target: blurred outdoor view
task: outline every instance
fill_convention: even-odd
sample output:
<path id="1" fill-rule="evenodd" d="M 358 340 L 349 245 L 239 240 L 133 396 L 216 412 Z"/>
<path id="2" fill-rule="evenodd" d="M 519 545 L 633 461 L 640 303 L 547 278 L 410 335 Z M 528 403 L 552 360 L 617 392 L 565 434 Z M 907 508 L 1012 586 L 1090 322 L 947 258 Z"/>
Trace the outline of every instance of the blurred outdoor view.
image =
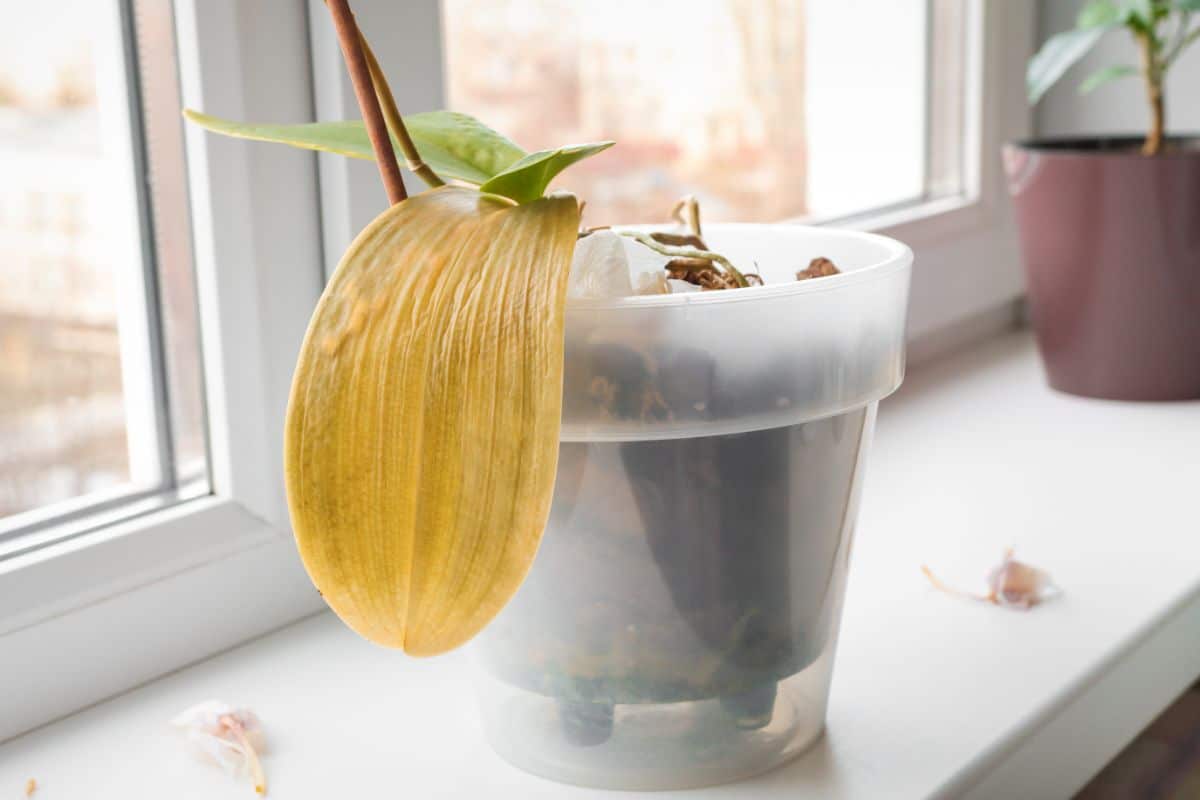
<path id="1" fill-rule="evenodd" d="M 149 343 L 154 321 L 147 315 L 133 150 L 129 136 L 120 35 L 111 4 L 85 0 L 61 0 L 41 4 L 0 0 L 0 143 L 0 518 L 106 490 L 161 485 L 164 468 L 157 418 L 154 368 Z M 194 329 L 190 280 L 166 278 L 161 292 L 168 305 L 164 313 L 177 328 Z M 197 378 L 186 378 L 177 394 L 194 396 L 190 417 L 200 419 Z M 195 435 L 181 447 L 202 452 L 202 444 Z"/>
<path id="2" fill-rule="evenodd" d="M 925 189 L 926 113 L 926 2 L 920 0 L 560 0 L 442 0 L 448 95 L 450 107 L 476 115 L 530 151 L 603 138 L 615 140 L 618 146 L 569 170 L 560 183 L 585 199 L 588 224 L 662 221 L 675 200 L 688 192 L 698 195 L 706 219 L 758 221 L 855 213 L 919 197 Z"/>

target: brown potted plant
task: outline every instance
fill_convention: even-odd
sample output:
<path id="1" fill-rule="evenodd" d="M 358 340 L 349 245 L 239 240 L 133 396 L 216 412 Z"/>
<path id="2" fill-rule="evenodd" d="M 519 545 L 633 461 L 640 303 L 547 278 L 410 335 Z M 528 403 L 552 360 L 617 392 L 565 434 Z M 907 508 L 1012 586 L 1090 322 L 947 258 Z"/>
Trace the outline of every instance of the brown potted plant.
<path id="1" fill-rule="evenodd" d="M 1200 138 L 1166 136 L 1164 79 L 1184 51 L 1200 37 L 1200 26 L 1192 22 L 1200 0 L 1092 0 L 1081 9 L 1075 29 L 1051 37 L 1030 62 L 1027 79 L 1030 101 L 1035 102 L 1106 34 L 1121 29 L 1134 37 L 1141 55 L 1139 65 L 1108 65 L 1085 79 L 1079 90 L 1084 93 L 1115 80 L 1138 76 L 1145 85 L 1151 124 L 1144 139 L 1108 136 L 1016 142 L 1005 147 L 1004 159 L 1011 194 L 1014 199 L 1026 271 L 1031 319 L 1052 387 L 1071 394 L 1121 400 L 1165 401 L 1200 398 Z"/>

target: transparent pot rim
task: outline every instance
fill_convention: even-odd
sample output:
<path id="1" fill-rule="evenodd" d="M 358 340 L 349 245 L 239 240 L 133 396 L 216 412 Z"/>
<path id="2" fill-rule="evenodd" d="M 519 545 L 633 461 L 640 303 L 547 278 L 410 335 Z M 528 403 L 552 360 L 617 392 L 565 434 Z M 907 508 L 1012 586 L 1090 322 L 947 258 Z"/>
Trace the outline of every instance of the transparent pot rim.
<path id="1" fill-rule="evenodd" d="M 913 262 L 913 254 L 910 248 L 899 241 L 874 233 L 787 223 L 718 223 L 705 226 L 705 230 L 717 233 L 759 231 L 766 235 L 813 233 L 825 237 L 867 242 L 879 248 L 884 255 L 880 260 L 834 275 L 818 279 L 769 284 L 734 290 L 645 295 L 599 299 L 573 298 L 566 300 L 567 315 L 574 309 L 586 310 L 625 309 L 648 307 L 680 307 L 752 302 L 773 298 L 840 291 L 862 283 L 878 280 L 897 271 L 908 269 Z M 628 225 L 614 226 L 614 230 L 651 230 L 661 226 Z"/>

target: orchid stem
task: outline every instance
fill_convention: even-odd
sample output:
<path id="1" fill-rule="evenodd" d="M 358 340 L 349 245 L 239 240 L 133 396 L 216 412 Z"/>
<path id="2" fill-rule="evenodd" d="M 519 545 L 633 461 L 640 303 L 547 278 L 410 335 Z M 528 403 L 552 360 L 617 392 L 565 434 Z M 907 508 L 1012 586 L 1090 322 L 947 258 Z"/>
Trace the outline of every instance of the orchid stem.
<path id="1" fill-rule="evenodd" d="M 385 75 L 370 45 L 360 30 L 359 38 L 376 95 L 382 107 L 382 112 L 387 126 L 404 156 L 409 170 L 431 187 L 444 186 L 444 182 L 422 159 L 406 128 Z"/>
<path id="2" fill-rule="evenodd" d="M 327 0 L 345 63 L 353 84 L 358 104 L 374 151 L 376 162 L 390 202 L 394 205 L 408 198 L 386 123 L 382 114 L 362 45 L 362 38 L 347 0 Z"/>

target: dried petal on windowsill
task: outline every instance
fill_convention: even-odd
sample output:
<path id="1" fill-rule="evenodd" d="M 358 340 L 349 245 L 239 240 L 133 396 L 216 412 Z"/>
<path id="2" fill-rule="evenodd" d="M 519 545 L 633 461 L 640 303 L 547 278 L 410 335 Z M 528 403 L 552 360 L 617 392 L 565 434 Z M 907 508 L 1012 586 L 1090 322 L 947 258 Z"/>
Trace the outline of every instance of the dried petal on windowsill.
<path id="1" fill-rule="evenodd" d="M 935 576 L 928 566 L 922 565 L 921 570 L 934 587 L 949 594 L 1005 607 L 1027 610 L 1057 595 L 1060 591 L 1046 571 L 1014 559 L 1013 551 L 1010 547 L 1005 553 L 1001 563 L 989 571 L 987 578 L 988 591 L 984 594 L 973 593 L 950 587 Z"/>
<path id="2" fill-rule="evenodd" d="M 252 780 L 256 794 L 263 797 L 266 793 L 266 781 L 259 756 L 266 752 L 266 742 L 257 716 L 250 709 L 236 708 L 220 701 L 207 701 L 187 709 L 171 720 L 171 724 L 184 735 L 198 758 L 217 764 L 234 777 L 249 776 Z"/>

